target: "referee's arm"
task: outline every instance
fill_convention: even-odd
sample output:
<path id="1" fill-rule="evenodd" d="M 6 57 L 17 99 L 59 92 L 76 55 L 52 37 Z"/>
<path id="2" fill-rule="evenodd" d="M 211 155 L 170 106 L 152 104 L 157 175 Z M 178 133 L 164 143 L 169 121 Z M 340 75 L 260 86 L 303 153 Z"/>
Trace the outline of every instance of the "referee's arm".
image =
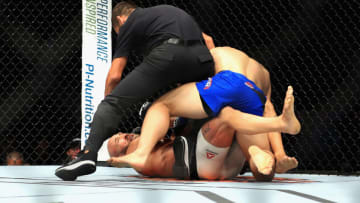
<path id="1" fill-rule="evenodd" d="M 115 87 L 120 81 L 122 76 L 123 71 L 127 63 L 127 57 L 123 56 L 124 57 L 115 58 L 112 62 L 112 64 L 107 76 L 106 80 L 105 89 L 105 96 L 109 94 Z"/>
<path id="2" fill-rule="evenodd" d="M 215 45 L 212 37 L 204 33 L 202 33 L 203 38 L 208 49 L 210 50 L 216 47 L 215 46 Z"/>

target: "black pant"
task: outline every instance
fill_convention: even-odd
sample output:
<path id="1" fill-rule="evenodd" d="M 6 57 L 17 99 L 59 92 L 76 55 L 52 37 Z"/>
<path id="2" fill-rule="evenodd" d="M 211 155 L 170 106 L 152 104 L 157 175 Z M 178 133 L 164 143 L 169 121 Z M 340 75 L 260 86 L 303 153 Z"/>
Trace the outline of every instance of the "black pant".
<path id="1" fill-rule="evenodd" d="M 214 74 L 214 63 L 211 55 L 206 46 L 200 43 L 190 46 L 170 44 L 163 44 L 154 48 L 145 58 L 143 62 L 127 75 L 99 105 L 93 119 L 89 138 L 85 148 L 98 151 L 104 141 L 115 133 L 128 107 L 152 95 L 162 88 L 168 87 L 170 85 L 176 83 L 183 83 L 203 80 L 206 79 Z"/>

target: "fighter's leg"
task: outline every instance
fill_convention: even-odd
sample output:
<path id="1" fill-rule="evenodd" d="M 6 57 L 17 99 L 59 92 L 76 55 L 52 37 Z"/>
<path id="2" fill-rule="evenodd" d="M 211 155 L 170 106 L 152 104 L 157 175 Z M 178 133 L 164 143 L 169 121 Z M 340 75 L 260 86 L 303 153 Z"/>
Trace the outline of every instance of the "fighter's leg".
<path id="1" fill-rule="evenodd" d="M 220 180 L 227 179 L 231 178 L 237 175 L 242 168 L 245 158 L 239 150 L 238 151 L 239 147 L 233 146 L 235 132 L 231 127 L 227 126 L 221 124 L 218 119 L 215 118 L 210 121 L 206 123 L 202 126 L 201 133 L 198 133 L 196 148 L 196 152 L 197 170 L 199 178 L 212 180 L 216 179 Z"/>
<path id="2" fill-rule="evenodd" d="M 220 171 L 222 179 L 230 179 L 236 177 L 242 170 L 246 161 L 246 158 L 244 154 L 241 149 L 240 145 L 236 142 L 236 139 L 234 139 L 225 159 L 221 169 Z"/>
<path id="3" fill-rule="evenodd" d="M 236 133 L 236 139 L 239 144 L 249 163 L 251 170 L 257 181 L 271 181 L 274 175 L 275 160 L 270 148 L 269 140 L 268 139 L 267 134 L 245 135 L 246 134 Z"/>
<path id="4" fill-rule="evenodd" d="M 274 117 L 269 117 L 265 118 L 249 114 L 236 110 L 229 106 L 223 108 L 219 114 L 219 118 L 225 123 L 236 129 L 237 133 L 251 135 L 262 133 L 275 132 L 279 131 L 290 134 L 296 134 L 300 132 L 301 127 L 299 122 L 295 115 L 294 110 L 294 103 L 293 90 L 291 86 L 289 86 L 285 99 L 283 108 L 283 112 L 280 116 Z"/>
<path id="5" fill-rule="evenodd" d="M 280 132 L 272 132 L 268 133 L 268 138 L 273 152 L 276 160 L 276 167 L 275 172 L 278 173 L 282 173 L 287 172 L 287 171 L 297 167 L 298 163 L 298 162 L 295 157 L 291 157 L 287 156 L 286 152 L 285 152 L 282 140 L 282 137 Z M 275 117 L 277 116 L 273 105 L 269 97 L 265 104 L 265 107 L 263 116 L 266 117 Z"/>
<path id="6" fill-rule="evenodd" d="M 136 169 L 140 170 L 145 163 L 149 154 L 158 141 L 161 140 L 166 133 L 169 126 L 170 116 L 178 116 L 198 119 L 207 117 L 207 115 L 203 109 L 201 101 L 195 85 L 195 83 L 188 83 L 177 88 L 167 93 L 154 102 L 147 112 L 143 123 L 139 145 L 136 151 L 126 156 L 116 158 L 112 157 L 108 162 L 124 162 L 129 164 Z"/>
<path id="7" fill-rule="evenodd" d="M 298 131 L 300 131 L 301 127 L 299 121 L 296 119 L 292 119 L 295 117 L 294 108 L 294 102 L 293 89 L 290 85 L 287 91 L 283 109 L 283 111 L 282 115 L 280 115 L 285 123 L 289 123 L 290 124 L 286 127 L 289 129 L 293 128 L 294 129 Z M 293 168 L 297 167 L 298 163 L 296 159 L 293 157 L 289 157 L 285 155 L 287 154 L 278 154 L 277 152 L 277 161 L 276 172 L 279 173 L 283 173 Z M 297 132 L 292 130 L 291 130 L 291 132 Z"/>
<path id="8" fill-rule="evenodd" d="M 300 123 L 296 117 L 294 109 L 294 105 L 295 99 L 293 95 L 293 88 L 292 86 L 288 86 L 283 107 L 283 111 L 281 115 L 280 116 L 282 120 L 284 127 L 281 131 L 282 132 L 290 134 L 297 134 L 300 132 L 301 128 L 301 127 Z"/>

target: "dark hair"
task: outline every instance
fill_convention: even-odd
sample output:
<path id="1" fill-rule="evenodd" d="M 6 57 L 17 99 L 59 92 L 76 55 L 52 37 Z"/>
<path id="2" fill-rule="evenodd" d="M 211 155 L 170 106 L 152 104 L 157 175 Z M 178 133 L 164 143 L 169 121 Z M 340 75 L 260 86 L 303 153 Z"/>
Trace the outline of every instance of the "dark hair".
<path id="1" fill-rule="evenodd" d="M 79 148 L 81 148 L 81 139 L 79 138 L 73 138 L 75 139 L 71 140 L 71 142 L 69 142 L 66 148 L 66 151 L 70 149 Z"/>
<path id="2" fill-rule="evenodd" d="M 112 11 L 112 27 L 117 26 L 119 25 L 117 20 L 116 19 L 117 16 L 121 16 L 123 15 L 128 16 L 137 6 L 133 2 L 129 1 L 124 1 L 117 3 L 114 7 Z"/>

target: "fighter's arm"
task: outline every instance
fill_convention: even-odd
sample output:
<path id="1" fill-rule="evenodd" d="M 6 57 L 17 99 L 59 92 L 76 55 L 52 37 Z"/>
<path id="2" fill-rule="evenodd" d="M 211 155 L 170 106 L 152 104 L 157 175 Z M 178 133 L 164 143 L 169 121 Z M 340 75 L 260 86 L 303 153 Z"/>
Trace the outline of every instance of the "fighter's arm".
<path id="1" fill-rule="evenodd" d="M 105 96 L 109 94 L 115 87 L 120 81 L 122 76 L 123 71 L 126 66 L 127 62 L 127 57 L 118 57 L 120 58 L 115 58 L 112 62 L 112 64 L 107 76 L 106 80 L 105 89 Z"/>
<path id="2" fill-rule="evenodd" d="M 202 33 L 202 35 L 205 41 L 205 43 L 208 49 L 210 50 L 216 47 L 215 46 L 215 45 L 212 37 L 204 33 Z"/>
<path id="3" fill-rule="evenodd" d="M 140 168 L 134 168 L 137 172 L 145 176 L 156 177 L 162 177 L 160 178 L 169 177 L 173 177 L 172 167 L 173 167 L 175 160 L 173 151 L 172 146 L 173 141 L 170 139 L 166 139 L 157 144 L 149 155 L 148 159 L 144 165 Z M 130 154 L 137 149 L 139 141 L 139 137 L 131 141 L 126 151 L 126 154 Z M 122 168 L 123 167 L 129 167 L 129 164 L 120 163 L 116 162 L 111 162 L 111 165 Z M 110 147 L 114 147 L 108 145 L 108 151 L 112 151 Z"/>
<path id="4" fill-rule="evenodd" d="M 262 133 L 266 133 L 274 131 L 280 131 L 283 127 L 280 120 L 280 117 L 269 117 L 267 118 L 246 113 L 240 111 L 233 108 L 229 106 L 225 106 L 220 112 L 218 117 L 221 121 L 230 126 L 234 128 L 237 132 L 242 134 L 253 135 Z"/>

